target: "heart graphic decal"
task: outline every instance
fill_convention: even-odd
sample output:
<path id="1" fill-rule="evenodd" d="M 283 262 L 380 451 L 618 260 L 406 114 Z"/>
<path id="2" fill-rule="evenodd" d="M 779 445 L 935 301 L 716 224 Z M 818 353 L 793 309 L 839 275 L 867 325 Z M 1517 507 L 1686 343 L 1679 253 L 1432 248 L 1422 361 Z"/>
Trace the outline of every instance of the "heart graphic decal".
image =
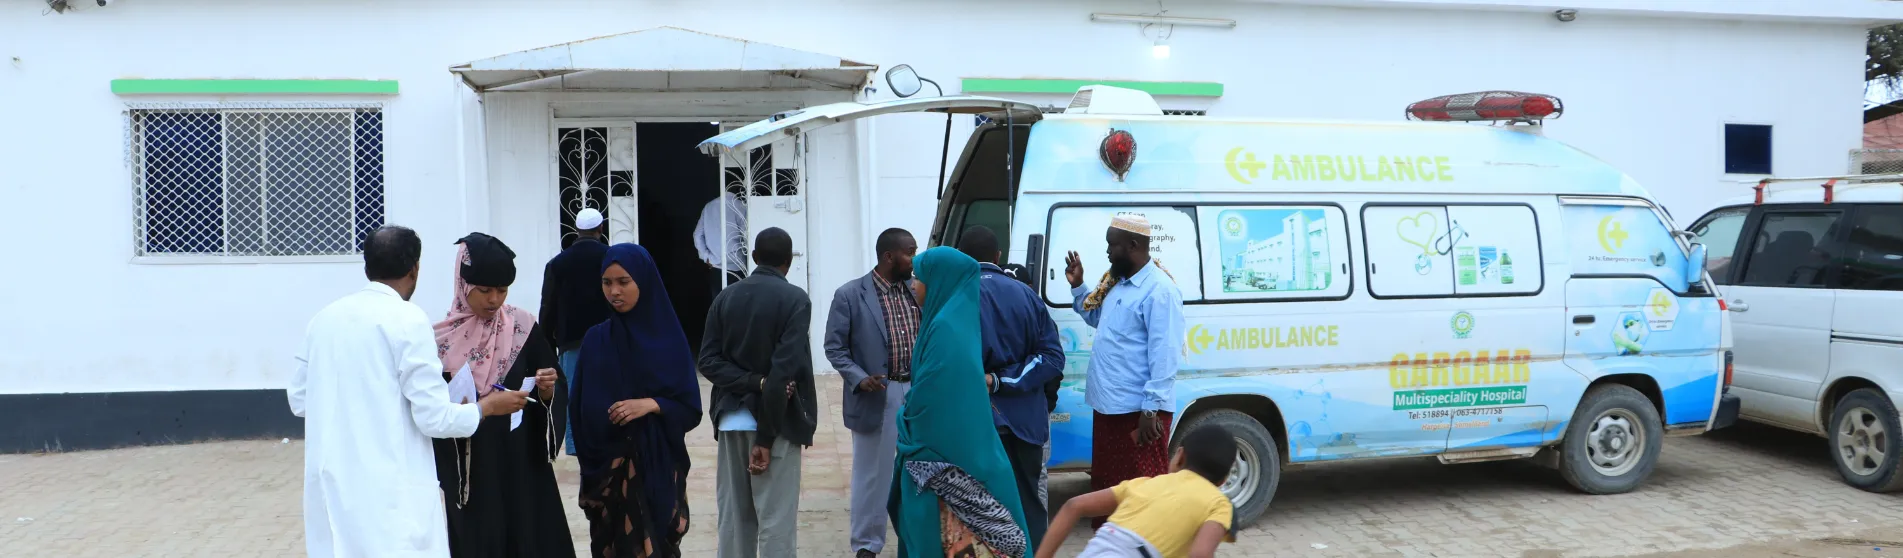
<path id="1" fill-rule="evenodd" d="M 1431 243 L 1438 232 L 1438 223 L 1434 215 L 1428 212 L 1422 212 L 1416 215 L 1403 218 L 1397 221 L 1396 231 L 1400 239 L 1407 243 L 1421 247 L 1423 255 L 1431 253 Z"/>

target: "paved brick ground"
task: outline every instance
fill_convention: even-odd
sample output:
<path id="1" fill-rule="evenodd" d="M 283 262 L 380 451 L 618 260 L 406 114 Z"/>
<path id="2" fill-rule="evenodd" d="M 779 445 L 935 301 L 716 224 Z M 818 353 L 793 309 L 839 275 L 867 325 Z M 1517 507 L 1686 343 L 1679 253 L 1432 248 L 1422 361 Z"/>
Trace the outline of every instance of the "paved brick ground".
<path id="1" fill-rule="evenodd" d="M 1663 459 L 1647 487 L 1633 494 L 1595 498 L 1572 492 L 1551 472 L 1519 461 L 1449 467 L 1422 460 L 1394 460 L 1291 471 L 1267 515 L 1220 554 L 1234 556 L 1574 556 L 1633 555 L 1727 548 L 1726 556 L 1812 556 L 1791 550 L 1807 544 L 1818 556 L 1872 553 L 1863 543 L 1903 540 L 1903 497 L 1867 494 L 1840 484 L 1817 438 L 1746 425 L 1714 436 L 1668 440 Z M 228 442 L 44 455 L 0 455 L 0 556 L 252 556 L 302 553 L 300 441 Z M 832 398 L 834 378 L 821 378 L 829 416 L 804 460 L 800 556 L 845 556 L 850 445 Z M 691 483 L 694 529 L 686 544 L 690 556 L 713 556 L 713 439 L 704 431 L 689 436 L 696 467 Z M 573 460 L 564 456 L 557 466 L 578 548 L 586 551 L 585 526 L 572 504 L 577 479 Z M 1053 498 L 1065 498 L 1088 489 L 1087 476 L 1059 475 L 1053 477 Z M 1073 554 L 1088 533 L 1078 528 L 1063 555 Z"/>

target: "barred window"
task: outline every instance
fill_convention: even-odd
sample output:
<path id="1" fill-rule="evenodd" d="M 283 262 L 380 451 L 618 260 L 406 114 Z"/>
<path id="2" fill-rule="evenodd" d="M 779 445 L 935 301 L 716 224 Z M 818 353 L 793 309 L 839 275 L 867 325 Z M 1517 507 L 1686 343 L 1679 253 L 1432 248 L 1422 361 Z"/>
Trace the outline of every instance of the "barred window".
<path id="1" fill-rule="evenodd" d="M 362 236 L 384 223 L 383 121 L 380 105 L 325 105 L 282 105 L 134 106 L 128 110 L 130 153 L 136 212 L 137 255 L 256 256 L 358 255 Z"/>

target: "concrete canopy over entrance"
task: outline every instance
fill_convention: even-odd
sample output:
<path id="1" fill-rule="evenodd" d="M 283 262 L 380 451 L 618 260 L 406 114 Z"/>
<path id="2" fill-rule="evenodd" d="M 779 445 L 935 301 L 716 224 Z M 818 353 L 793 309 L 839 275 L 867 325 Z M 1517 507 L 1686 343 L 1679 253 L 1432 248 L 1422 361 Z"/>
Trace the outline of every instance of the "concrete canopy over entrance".
<path id="1" fill-rule="evenodd" d="M 478 93 L 497 91 L 760 91 L 813 90 L 858 91 L 878 67 L 833 56 L 672 27 L 660 27 L 521 51 L 467 63 L 450 68 Z"/>
<path id="2" fill-rule="evenodd" d="M 655 254 L 679 316 L 704 316 L 708 287 L 686 284 L 705 272 L 692 237 L 705 205 L 724 194 L 740 200 L 744 238 L 751 239 L 764 227 L 781 227 L 794 237 L 795 265 L 788 279 L 801 287 L 845 280 L 813 270 L 859 268 L 863 241 L 808 246 L 808 234 L 843 239 L 862 229 L 860 194 L 867 186 L 860 178 L 861 136 L 845 128 L 788 140 L 744 154 L 708 158 L 694 151 L 694 144 L 722 131 L 775 114 L 858 99 L 879 67 L 834 56 L 671 27 L 660 27 L 503 54 L 449 68 L 474 94 L 464 96 L 458 127 L 473 132 L 463 138 L 464 161 L 466 227 L 504 238 L 518 254 L 517 265 L 532 270 L 556 254 L 574 236 L 573 217 L 582 208 L 597 208 L 607 215 L 610 242 L 639 242 Z M 523 308 L 539 307 L 543 278 L 541 273 L 519 274 L 508 302 Z M 731 226 L 731 212 L 715 211 L 721 231 Z M 812 354 L 823 355 L 816 336 Z M 815 318 L 815 331 L 823 326 L 824 315 Z"/>

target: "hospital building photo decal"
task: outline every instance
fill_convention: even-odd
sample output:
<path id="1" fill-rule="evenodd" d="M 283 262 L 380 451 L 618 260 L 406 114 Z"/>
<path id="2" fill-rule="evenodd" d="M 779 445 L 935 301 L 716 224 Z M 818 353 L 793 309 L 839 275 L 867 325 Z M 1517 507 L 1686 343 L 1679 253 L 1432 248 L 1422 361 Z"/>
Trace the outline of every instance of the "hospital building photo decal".
<path id="1" fill-rule="evenodd" d="M 1251 208 L 1222 210 L 1217 216 L 1217 229 L 1220 239 L 1221 281 L 1223 293 L 1250 293 L 1328 290 L 1334 279 L 1328 221 L 1321 208 Z"/>

